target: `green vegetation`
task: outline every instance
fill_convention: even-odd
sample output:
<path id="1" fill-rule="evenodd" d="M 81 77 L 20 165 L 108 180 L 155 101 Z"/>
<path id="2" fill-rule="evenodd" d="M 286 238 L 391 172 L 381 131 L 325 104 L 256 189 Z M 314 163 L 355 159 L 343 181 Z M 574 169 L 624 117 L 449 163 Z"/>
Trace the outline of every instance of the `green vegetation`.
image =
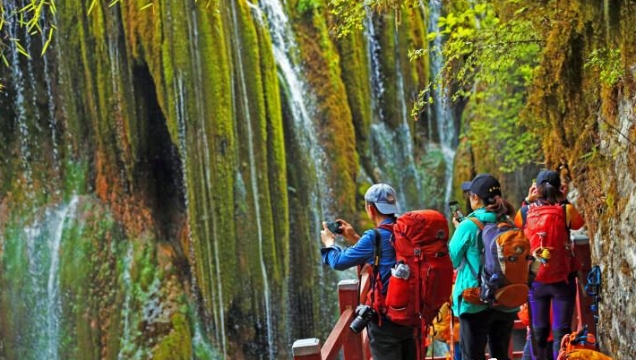
<path id="1" fill-rule="evenodd" d="M 54 34 L 57 30 L 56 25 L 46 20 L 42 22 L 41 18 L 50 19 L 54 17 L 57 11 L 55 0 L 42 1 L 36 0 L 28 0 L 25 5 L 21 8 L 10 10 L 5 6 L 4 1 L 0 1 L 0 66 L 10 66 L 7 56 L 12 50 L 12 46 L 20 54 L 30 59 L 31 55 L 23 45 L 20 38 L 11 36 L 8 27 L 15 23 L 26 36 L 36 37 L 34 35 L 43 36 L 45 38 L 40 55 L 44 55 L 51 43 Z M 2 83 L 0 83 L 0 92 L 3 88 Z"/>
<path id="2" fill-rule="evenodd" d="M 600 48 L 594 50 L 590 53 L 584 66 L 587 69 L 592 69 L 600 75 L 600 79 L 603 84 L 609 86 L 615 85 L 617 81 L 621 79 L 624 75 L 624 72 L 621 66 L 620 60 L 621 56 L 621 52 L 620 48 L 611 49 L 609 48 Z"/>
<path id="3" fill-rule="evenodd" d="M 411 60 L 427 61 L 430 52 L 439 52 L 445 60 L 441 73 L 422 90 L 413 108 L 412 115 L 420 114 L 432 100 L 432 92 L 436 87 L 450 89 L 452 100 L 468 102 L 467 110 L 464 114 L 463 131 L 470 147 L 480 149 L 498 149 L 483 154 L 480 158 L 496 167 L 503 172 L 511 172 L 540 158 L 540 142 L 533 132 L 528 131 L 523 111 L 526 103 L 528 85 L 531 84 L 543 42 L 532 20 L 533 10 L 529 4 L 524 5 L 518 0 L 503 1 L 505 6 L 497 7 L 491 2 L 480 1 L 476 2 L 454 1 L 445 15 L 439 18 L 439 32 L 427 34 L 430 41 L 442 36 L 445 44 L 440 48 L 421 48 L 410 51 Z M 361 28 L 366 9 L 362 5 L 336 0 L 331 0 L 332 12 L 337 15 L 340 35 L 346 34 L 357 28 Z M 401 2 L 391 1 L 377 1 L 370 4 L 369 8 L 378 11 L 396 10 L 401 12 L 412 3 L 406 0 Z"/>
<path id="4" fill-rule="evenodd" d="M 417 111 L 432 99 L 429 94 L 432 87 L 441 86 L 450 89 L 453 100 L 469 101 L 463 117 L 463 129 L 469 148 L 486 150 L 478 157 L 502 172 L 511 172 L 540 159 L 540 142 L 535 134 L 528 129 L 526 116 L 523 112 L 526 102 L 528 86 L 531 84 L 543 41 L 537 36 L 538 32 L 529 16 L 534 12 L 515 1 L 507 1 L 507 13 L 495 8 L 491 3 L 478 3 L 468 7 L 455 7 L 446 16 L 439 19 L 439 33 L 429 34 L 429 38 L 444 36 L 446 41 L 442 49 L 434 49 L 430 51 L 440 51 L 445 60 L 442 76 L 434 80 L 431 86 L 421 93 L 420 101 L 413 109 Z"/>

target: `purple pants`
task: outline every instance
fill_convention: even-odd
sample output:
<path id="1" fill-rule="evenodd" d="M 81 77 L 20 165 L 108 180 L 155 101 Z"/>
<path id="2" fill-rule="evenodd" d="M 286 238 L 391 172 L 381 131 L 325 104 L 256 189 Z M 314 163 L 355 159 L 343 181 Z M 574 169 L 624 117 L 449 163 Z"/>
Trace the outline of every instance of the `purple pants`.
<path id="1" fill-rule="evenodd" d="M 547 357 L 546 352 L 551 350 L 546 349 L 548 336 L 551 328 L 553 332 L 554 341 L 552 350 L 555 360 L 558 356 L 562 337 L 571 332 L 571 326 L 576 300 L 576 283 L 575 276 L 571 276 L 568 282 L 560 282 L 547 284 L 534 281 L 532 284 L 529 295 L 529 303 L 531 308 L 532 322 L 532 328 L 534 333 L 537 346 L 537 354 L 535 354 L 534 359 L 543 360 Z M 552 323 L 550 320 L 550 310 L 552 310 Z"/>

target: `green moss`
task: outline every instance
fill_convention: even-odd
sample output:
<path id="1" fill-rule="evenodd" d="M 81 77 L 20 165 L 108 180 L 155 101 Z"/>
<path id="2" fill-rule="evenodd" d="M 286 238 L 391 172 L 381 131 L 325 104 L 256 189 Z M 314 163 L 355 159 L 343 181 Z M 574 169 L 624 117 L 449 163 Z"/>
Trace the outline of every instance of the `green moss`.
<path id="1" fill-rule="evenodd" d="M 372 101 L 372 93 L 369 69 L 368 65 L 370 61 L 367 54 L 366 47 L 366 43 L 362 33 L 351 33 L 338 40 L 336 44 L 339 50 L 342 81 L 346 91 L 348 104 L 351 111 L 353 124 L 355 131 L 355 138 L 356 150 L 360 157 L 361 162 L 368 174 L 373 172 L 369 150 L 370 144 L 370 133 L 371 123 L 373 116 L 371 107 Z"/>
<path id="2" fill-rule="evenodd" d="M 354 185 L 359 166 L 358 161 L 358 155 L 355 149 L 355 135 L 351 113 L 347 103 L 347 97 L 342 80 L 340 66 L 340 59 L 330 38 L 325 18 L 316 14 L 302 18 L 295 14 L 293 23 L 299 38 L 299 46 L 306 71 L 305 77 L 308 84 L 314 91 L 317 103 L 315 120 L 318 125 L 322 136 L 325 140 L 325 151 L 330 168 L 328 181 L 333 190 L 329 196 L 333 198 L 335 208 L 344 216 L 348 214 L 353 214 L 354 196 Z"/>
<path id="3" fill-rule="evenodd" d="M 190 331 L 189 332 L 188 320 L 183 314 L 177 313 L 171 317 L 172 329 L 168 335 L 162 338 L 152 353 L 152 358 L 159 360 L 188 360 L 192 359 L 192 337 Z"/>

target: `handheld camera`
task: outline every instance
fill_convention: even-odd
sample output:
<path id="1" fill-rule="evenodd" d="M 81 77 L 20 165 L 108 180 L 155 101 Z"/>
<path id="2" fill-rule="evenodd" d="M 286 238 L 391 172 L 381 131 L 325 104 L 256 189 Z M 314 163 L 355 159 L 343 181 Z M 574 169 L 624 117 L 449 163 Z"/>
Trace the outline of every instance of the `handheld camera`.
<path id="1" fill-rule="evenodd" d="M 332 222 L 328 222 L 327 225 L 328 229 L 334 234 L 342 234 L 343 230 L 339 228 L 342 224 L 342 223 L 338 221 L 334 221 Z"/>

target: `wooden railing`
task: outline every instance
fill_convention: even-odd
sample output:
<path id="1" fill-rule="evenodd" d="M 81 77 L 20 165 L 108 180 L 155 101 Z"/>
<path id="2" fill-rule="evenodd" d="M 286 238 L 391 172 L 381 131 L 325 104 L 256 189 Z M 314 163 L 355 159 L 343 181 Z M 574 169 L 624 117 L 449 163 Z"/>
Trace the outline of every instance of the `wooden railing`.
<path id="1" fill-rule="evenodd" d="M 324 346 L 321 346 L 319 339 L 313 338 L 297 340 L 293 344 L 292 349 L 294 360 L 334 360 L 342 348 L 345 360 L 366 360 L 370 359 L 370 354 L 366 329 L 358 335 L 350 330 L 349 326 L 355 316 L 354 312 L 360 301 L 358 290 L 358 279 L 353 280 L 343 280 L 338 283 L 338 295 L 340 311 L 340 316 L 336 324 L 324 344 Z M 370 285 L 369 277 L 370 275 L 369 271 L 364 270 L 362 273 L 362 279 L 360 289 L 360 294 L 366 294 Z"/>
<path id="2" fill-rule="evenodd" d="M 342 349 L 345 360 L 367 360 L 371 359 L 366 329 L 358 335 L 350 330 L 349 326 L 355 316 L 354 312 L 360 301 L 359 294 L 366 294 L 369 288 L 369 279 L 370 273 L 366 267 L 362 273 L 361 290 L 358 294 L 358 280 L 343 280 L 338 283 L 338 293 L 340 312 L 340 317 L 323 346 L 318 338 L 311 338 L 296 340 L 292 346 L 293 360 L 334 360 Z M 589 310 L 592 300 L 581 292 L 580 285 L 577 292 L 577 300 L 572 328 L 579 329 L 586 323 L 590 332 L 595 332 L 593 313 Z M 586 275 L 591 268 L 589 243 L 585 238 L 574 243 L 577 256 L 583 264 L 583 271 Z M 512 359 L 521 358 L 522 350 L 513 351 L 512 339 L 509 352 Z M 523 329 L 527 328 L 517 319 L 514 324 L 514 329 Z M 445 360 L 447 357 L 426 357 L 431 360 Z"/>

